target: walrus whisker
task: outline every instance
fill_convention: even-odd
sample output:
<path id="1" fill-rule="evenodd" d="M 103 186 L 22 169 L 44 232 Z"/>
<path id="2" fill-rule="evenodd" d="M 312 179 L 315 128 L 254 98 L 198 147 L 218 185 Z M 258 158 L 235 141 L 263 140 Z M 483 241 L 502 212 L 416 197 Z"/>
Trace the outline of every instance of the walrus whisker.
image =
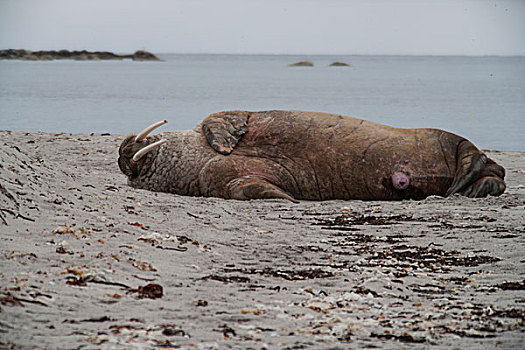
<path id="1" fill-rule="evenodd" d="M 139 142 L 146 138 L 149 134 L 150 133 L 157 128 L 168 122 L 167 120 L 163 120 L 155 123 L 149 126 L 139 133 L 135 138 L 135 142 Z"/>
<path id="2" fill-rule="evenodd" d="M 141 149 L 137 152 L 135 154 L 132 159 L 134 162 L 138 162 L 143 156 L 155 148 L 167 142 L 169 140 L 165 139 L 162 139 Z"/>

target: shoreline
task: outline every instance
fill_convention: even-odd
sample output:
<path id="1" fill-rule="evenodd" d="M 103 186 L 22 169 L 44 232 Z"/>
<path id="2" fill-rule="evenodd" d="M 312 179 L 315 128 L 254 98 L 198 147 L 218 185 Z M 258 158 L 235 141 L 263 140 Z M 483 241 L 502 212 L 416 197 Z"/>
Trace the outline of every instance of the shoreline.
<path id="1" fill-rule="evenodd" d="M 486 152 L 507 169 L 507 192 L 500 197 L 473 199 L 457 196 L 446 198 L 433 196 L 421 201 L 338 201 L 292 203 L 276 200 L 241 201 L 178 196 L 129 188 L 116 163 L 121 136 L 111 135 L 0 131 L 4 146 L 0 150 L 0 248 L 0 315 L 0 345 L 16 349 L 43 348 L 178 346 L 185 348 L 289 348 L 442 347 L 517 349 L 525 340 L 525 160 L 525 152 L 493 151 Z M 162 286 L 162 296 L 152 290 L 148 285 Z"/>

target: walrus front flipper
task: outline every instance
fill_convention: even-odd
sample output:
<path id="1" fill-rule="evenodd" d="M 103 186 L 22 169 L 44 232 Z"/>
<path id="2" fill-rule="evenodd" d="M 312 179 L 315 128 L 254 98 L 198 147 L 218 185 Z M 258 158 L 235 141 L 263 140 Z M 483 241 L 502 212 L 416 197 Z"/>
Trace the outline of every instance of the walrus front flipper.
<path id="1" fill-rule="evenodd" d="M 249 117 L 249 113 L 242 111 L 235 111 L 231 112 L 222 112 L 209 115 L 202 123 L 202 128 L 206 138 L 211 147 L 221 154 L 226 155 L 230 154 L 242 137 L 248 130 L 247 122 Z"/>
<path id="2" fill-rule="evenodd" d="M 478 179 L 484 169 L 487 162 L 487 157 L 480 151 L 468 140 L 464 140 L 458 145 L 455 176 L 451 186 L 447 191 L 446 196 L 461 192 L 466 187 Z"/>
<path id="3" fill-rule="evenodd" d="M 261 178 L 254 176 L 242 176 L 244 177 L 237 178 L 231 181 L 226 185 L 229 192 L 230 198 L 242 200 L 251 199 L 285 199 L 297 203 L 299 202 L 287 194 L 279 187 Z"/>

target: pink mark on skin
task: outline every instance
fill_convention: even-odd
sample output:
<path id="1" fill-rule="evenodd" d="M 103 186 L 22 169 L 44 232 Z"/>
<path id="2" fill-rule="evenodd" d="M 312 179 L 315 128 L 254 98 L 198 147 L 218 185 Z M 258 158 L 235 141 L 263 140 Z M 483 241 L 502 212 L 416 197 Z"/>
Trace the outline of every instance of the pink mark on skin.
<path id="1" fill-rule="evenodd" d="M 408 175 L 403 172 L 398 171 L 393 173 L 391 177 L 394 188 L 398 190 L 403 190 L 407 189 L 410 183 L 410 179 L 409 179 Z"/>

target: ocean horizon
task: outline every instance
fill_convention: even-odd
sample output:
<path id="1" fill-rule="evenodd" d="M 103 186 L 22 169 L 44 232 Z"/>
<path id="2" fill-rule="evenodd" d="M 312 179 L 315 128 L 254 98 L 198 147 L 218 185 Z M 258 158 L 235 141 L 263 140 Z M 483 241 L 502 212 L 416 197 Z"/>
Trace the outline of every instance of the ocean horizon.
<path id="1" fill-rule="evenodd" d="M 167 119 L 170 123 L 161 130 L 191 129 L 210 113 L 226 110 L 306 110 L 347 115 L 397 127 L 424 127 L 444 129 L 466 137 L 483 149 L 525 151 L 525 56 L 435 56 L 357 55 L 207 54 L 162 54 L 157 54 L 164 62 L 102 61 L 0 61 L 0 129 L 22 131 L 130 134 L 157 120 Z M 289 67 L 293 62 L 310 60 L 314 67 Z M 329 67 L 333 61 L 348 63 L 350 67 Z"/>

